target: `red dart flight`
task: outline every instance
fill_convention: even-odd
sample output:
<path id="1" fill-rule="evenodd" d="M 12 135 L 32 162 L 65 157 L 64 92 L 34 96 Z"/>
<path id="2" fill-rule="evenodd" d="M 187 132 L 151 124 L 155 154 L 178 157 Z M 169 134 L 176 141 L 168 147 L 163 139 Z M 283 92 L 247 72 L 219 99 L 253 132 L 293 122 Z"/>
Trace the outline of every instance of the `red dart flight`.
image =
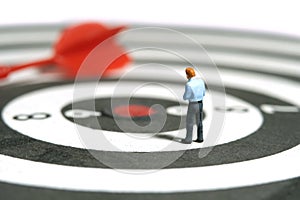
<path id="1" fill-rule="evenodd" d="M 83 77 L 110 76 L 114 71 L 125 67 L 130 62 L 130 58 L 126 55 L 125 51 L 121 46 L 117 44 L 113 36 L 120 32 L 120 31 L 126 27 L 122 26 L 110 29 L 101 24 L 91 22 L 93 23 L 85 23 L 69 27 L 63 31 L 60 37 L 54 45 L 54 56 L 47 59 L 32 62 L 15 66 L 5 67 L 0 67 L 0 78 L 4 78 L 14 71 L 16 71 L 30 67 L 41 67 L 49 65 L 54 65 L 68 77 L 73 78 L 76 76 Z"/>

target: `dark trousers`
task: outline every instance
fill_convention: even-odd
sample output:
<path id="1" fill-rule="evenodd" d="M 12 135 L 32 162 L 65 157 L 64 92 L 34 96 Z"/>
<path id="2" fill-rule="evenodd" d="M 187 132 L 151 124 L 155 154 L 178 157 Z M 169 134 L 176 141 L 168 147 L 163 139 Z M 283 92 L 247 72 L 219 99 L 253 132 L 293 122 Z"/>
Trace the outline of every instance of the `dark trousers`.
<path id="1" fill-rule="evenodd" d="M 202 123 L 203 115 L 203 105 L 202 101 L 198 102 L 190 102 L 188 106 L 188 108 L 186 120 L 186 136 L 185 140 L 191 142 L 193 137 L 193 126 L 196 122 L 197 128 L 197 139 L 199 140 L 203 140 L 203 127 Z"/>

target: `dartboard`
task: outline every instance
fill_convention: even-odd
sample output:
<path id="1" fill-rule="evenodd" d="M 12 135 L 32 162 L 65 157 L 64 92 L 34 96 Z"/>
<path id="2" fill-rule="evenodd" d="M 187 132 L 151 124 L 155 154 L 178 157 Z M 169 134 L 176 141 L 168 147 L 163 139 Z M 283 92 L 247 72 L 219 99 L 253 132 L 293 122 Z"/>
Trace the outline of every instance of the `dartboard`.
<path id="1" fill-rule="evenodd" d="M 110 77 L 90 79 L 66 79 L 32 69 L 22 73 L 23 80 L 14 76 L 0 82 L 0 109 L 1 113 L 0 130 L 0 199 L 185 199 L 299 199 L 299 181 L 300 169 L 299 155 L 300 129 L 299 119 L 300 103 L 300 39 L 280 35 L 232 30 L 185 27 L 148 27 L 140 25 L 132 25 L 125 31 L 117 35 L 118 43 L 124 47 L 132 59 L 131 63 L 117 75 Z M 56 38 L 65 25 L 38 25 L 40 26 L 9 27 L 0 29 L 0 60 L 4 63 L 17 63 L 51 54 L 51 47 Z M 186 115 L 188 103 L 182 99 L 186 79 L 184 69 L 188 66 L 193 66 L 196 70 L 196 74 L 206 82 L 207 91 L 203 104 L 204 143 L 184 144 L 180 142 L 185 136 Z"/>

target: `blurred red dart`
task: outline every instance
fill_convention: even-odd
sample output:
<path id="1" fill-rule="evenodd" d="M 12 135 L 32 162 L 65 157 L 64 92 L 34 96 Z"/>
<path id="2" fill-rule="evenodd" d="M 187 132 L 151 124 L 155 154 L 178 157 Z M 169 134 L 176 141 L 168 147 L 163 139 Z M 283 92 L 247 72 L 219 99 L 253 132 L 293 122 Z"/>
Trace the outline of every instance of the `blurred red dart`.
<path id="1" fill-rule="evenodd" d="M 101 48 L 96 48 L 98 55 L 97 57 L 93 56 L 92 65 L 85 67 L 87 69 L 81 70 L 80 76 L 97 76 L 96 72 L 102 71 L 98 68 L 103 68 L 104 75 L 110 75 L 114 70 L 123 68 L 130 60 L 121 46 L 116 43 L 112 37 L 126 27 L 122 26 L 110 29 L 98 23 L 84 23 L 79 25 L 70 27 L 64 30 L 60 37 L 54 46 L 54 56 L 50 58 L 42 60 L 9 67 L 0 67 L 0 78 L 5 78 L 12 72 L 33 66 L 38 67 L 49 65 L 55 65 L 62 69 L 65 75 L 69 77 L 75 77 L 80 68 L 81 65 L 91 51 L 95 49 L 101 42 L 105 41 Z M 108 58 L 106 57 L 117 58 L 110 62 L 105 62 Z"/>

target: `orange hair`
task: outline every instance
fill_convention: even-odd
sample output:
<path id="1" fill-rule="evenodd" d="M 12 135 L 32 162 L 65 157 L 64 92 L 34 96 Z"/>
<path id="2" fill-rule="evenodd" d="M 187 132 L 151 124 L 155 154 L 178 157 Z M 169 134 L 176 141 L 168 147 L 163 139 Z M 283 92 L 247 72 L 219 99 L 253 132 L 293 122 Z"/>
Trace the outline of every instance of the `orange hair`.
<path id="1" fill-rule="evenodd" d="M 189 67 L 185 69 L 186 74 L 188 78 L 191 78 L 195 76 L 196 75 L 194 69 L 190 67 Z"/>

